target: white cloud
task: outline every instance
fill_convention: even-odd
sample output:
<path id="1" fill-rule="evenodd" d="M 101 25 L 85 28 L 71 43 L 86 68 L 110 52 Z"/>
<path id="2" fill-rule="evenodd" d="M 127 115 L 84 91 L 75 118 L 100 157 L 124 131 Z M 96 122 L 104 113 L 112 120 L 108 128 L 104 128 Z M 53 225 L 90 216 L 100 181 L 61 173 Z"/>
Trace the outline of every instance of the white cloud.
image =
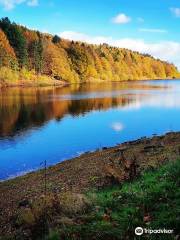
<path id="1" fill-rule="evenodd" d="M 110 37 L 98 36 L 92 37 L 88 35 L 78 32 L 70 31 L 65 31 L 59 34 L 61 38 L 77 41 L 88 42 L 86 43 L 97 44 L 106 43 L 111 41 L 113 39 Z"/>
<path id="2" fill-rule="evenodd" d="M 4 6 L 3 7 L 7 10 L 10 10 L 14 8 L 15 5 L 23 3 L 25 0 L 0 0 L 0 4 Z"/>
<path id="3" fill-rule="evenodd" d="M 12 10 L 15 6 L 20 4 L 25 3 L 29 6 L 37 6 L 38 4 L 38 0 L 0 0 L 0 5 L 1 5 L 3 6 L 5 10 Z"/>
<path id="4" fill-rule="evenodd" d="M 38 6 L 38 0 L 31 0 L 27 2 L 28 7 L 29 6 L 33 6 L 32 7 Z"/>
<path id="5" fill-rule="evenodd" d="M 86 42 L 92 44 L 99 44 L 106 43 L 112 46 L 129 49 L 140 52 L 141 53 L 147 53 L 157 58 L 174 63 L 180 70 L 180 42 L 168 41 L 161 41 L 156 43 L 152 43 L 146 42 L 142 39 L 125 38 L 121 39 L 113 39 L 112 37 L 96 36 L 91 36 L 81 33 L 70 31 L 66 31 L 59 34 L 62 38 L 78 41 Z"/>
<path id="6" fill-rule="evenodd" d="M 171 12 L 176 16 L 174 17 L 180 17 L 180 8 L 170 8 Z"/>
<path id="7" fill-rule="evenodd" d="M 179 89 L 175 83 L 174 87 L 173 84 L 170 84 L 170 88 L 168 90 L 168 88 L 163 90 L 163 89 L 156 90 L 156 94 L 155 95 L 153 91 L 152 94 L 145 95 L 137 94 L 132 97 L 134 97 L 132 103 L 131 101 L 128 105 L 122 106 L 119 107 L 120 110 L 125 110 L 123 111 L 130 110 L 136 110 L 140 109 L 144 107 L 153 107 L 158 108 L 160 107 L 166 109 L 166 108 L 170 109 L 172 108 L 176 108 L 180 109 L 180 102 Z M 166 97 L 162 97 L 162 93 L 164 96 Z M 175 91 L 177 93 L 172 93 Z"/>
<path id="8" fill-rule="evenodd" d="M 121 13 L 117 15 L 117 16 L 112 19 L 113 23 L 118 24 L 125 24 L 131 21 L 131 18 L 124 14 L 125 13 Z"/>
<path id="9" fill-rule="evenodd" d="M 144 28 L 140 28 L 139 31 L 143 32 L 156 33 L 167 33 L 167 30 L 163 29 L 154 29 Z"/>
<path id="10" fill-rule="evenodd" d="M 119 132 L 123 130 L 124 129 L 124 125 L 120 122 L 115 122 L 113 123 L 112 123 L 111 127 L 114 131 Z"/>

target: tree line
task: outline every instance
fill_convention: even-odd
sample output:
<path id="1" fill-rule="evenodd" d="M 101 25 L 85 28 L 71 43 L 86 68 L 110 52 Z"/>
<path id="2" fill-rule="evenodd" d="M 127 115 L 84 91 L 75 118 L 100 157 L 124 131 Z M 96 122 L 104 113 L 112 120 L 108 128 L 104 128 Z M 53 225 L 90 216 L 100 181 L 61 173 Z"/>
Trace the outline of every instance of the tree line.
<path id="1" fill-rule="evenodd" d="M 156 59 L 149 55 L 140 53 L 125 49 L 113 47 L 106 44 L 94 45 L 62 39 L 58 35 L 53 36 L 49 34 L 43 34 L 38 31 L 30 30 L 11 21 L 7 17 L 0 20 L 0 67 L 6 67 L 15 71 L 19 71 L 24 68 L 28 71 L 34 71 L 37 75 L 42 74 L 52 77 L 58 80 L 63 80 L 71 82 L 100 81 L 98 80 L 112 81 L 135 80 L 144 79 L 176 78 L 179 77 L 179 73 L 177 69 L 174 65 L 167 62 Z"/>

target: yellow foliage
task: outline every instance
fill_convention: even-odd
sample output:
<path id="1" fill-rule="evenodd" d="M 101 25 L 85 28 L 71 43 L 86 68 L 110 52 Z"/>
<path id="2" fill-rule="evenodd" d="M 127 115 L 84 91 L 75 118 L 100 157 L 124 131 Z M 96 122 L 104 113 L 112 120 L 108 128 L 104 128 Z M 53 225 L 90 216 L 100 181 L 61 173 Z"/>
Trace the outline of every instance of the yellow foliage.
<path id="1" fill-rule="evenodd" d="M 8 70 L 6 68 L 2 68 L 1 81 L 12 83 L 19 81 L 36 82 L 34 83 L 40 82 L 40 84 L 48 84 L 53 82 L 53 78 L 57 80 L 64 80 L 72 83 L 76 83 L 88 81 L 97 81 L 101 80 L 106 81 L 115 81 L 138 80 L 155 79 L 178 78 L 180 74 L 175 66 L 167 62 L 158 60 L 146 54 L 142 54 L 130 50 L 113 47 L 106 44 L 98 45 L 92 45 L 80 42 L 69 41 L 59 38 L 59 42 L 53 42 L 53 36 L 49 34 L 43 34 L 36 31 L 30 30 L 22 26 L 18 26 L 22 33 L 26 43 L 25 47 L 27 51 L 23 51 L 29 55 L 27 56 L 21 56 L 22 60 L 27 59 L 27 63 L 21 66 L 20 72 Z M 6 67 L 14 70 L 16 69 L 15 64 L 16 60 L 15 51 L 10 45 L 7 37 L 0 28 L 0 67 Z"/>

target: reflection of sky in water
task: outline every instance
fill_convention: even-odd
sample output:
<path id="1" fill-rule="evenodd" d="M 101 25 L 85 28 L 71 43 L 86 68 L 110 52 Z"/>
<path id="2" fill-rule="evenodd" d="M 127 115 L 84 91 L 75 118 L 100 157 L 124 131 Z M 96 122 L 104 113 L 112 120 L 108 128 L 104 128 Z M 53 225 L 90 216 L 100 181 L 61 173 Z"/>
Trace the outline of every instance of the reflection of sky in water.
<path id="1" fill-rule="evenodd" d="M 156 91 L 154 90 L 149 90 L 143 89 L 145 90 L 124 90 L 112 91 L 100 92 L 86 93 L 66 95 L 57 96 L 58 99 L 67 100 L 80 100 L 87 99 L 98 98 L 102 98 L 109 97 L 116 98 L 120 96 L 134 95 L 139 94 L 137 95 L 142 94 L 144 95 L 149 94 L 156 94 Z M 160 89 L 159 91 L 165 91 L 164 89 Z M 54 96 L 53 97 L 54 99 Z"/>
<path id="2" fill-rule="evenodd" d="M 98 93 L 97 91 L 93 93 L 78 93 L 70 95 L 71 99 L 75 96 L 79 99 L 79 96 L 86 100 L 88 97 L 97 98 L 114 96 L 122 91 L 126 98 L 130 97 L 131 101 L 121 106 L 111 107 L 104 109 L 95 109 L 85 114 L 81 114 L 71 115 L 66 112 L 61 120 L 52 119 L 38 127 L 29 127 L 28 131 L 23 130 L 22 134 L 13 136 L 12 138 L 3 137 L 0 141 L 0 180 L 13 175 L 19 174 L 30 170 L 39 168 L 41 163 L 46 159 L 49 165 L 54 164 L 65 159 L 75 156 L 82 152 L 89 151 L 106 146 L 113 146 L 115 144 L 145 136 L 152 136 L 152 134 L 162 134 L 170 130 L 179 131 L 180 127 L 180 81 L 176 82 L 175 81 L 169 82 L 165 81 L 161 82 L 156 82 L 152 81 L 151 84 L 159 86 L 162 85 L 166 87 L 168 83 L 169 88 L 155 89 L 146 90 L 141 89 L 121 90 L 109 92 L 107 91 Z M 145 85 L 150 83 L 144 82 Z M 62 94 L 62 96 L 68 96 Z M 76 102 L 78 100 L 74 98 Z"/>

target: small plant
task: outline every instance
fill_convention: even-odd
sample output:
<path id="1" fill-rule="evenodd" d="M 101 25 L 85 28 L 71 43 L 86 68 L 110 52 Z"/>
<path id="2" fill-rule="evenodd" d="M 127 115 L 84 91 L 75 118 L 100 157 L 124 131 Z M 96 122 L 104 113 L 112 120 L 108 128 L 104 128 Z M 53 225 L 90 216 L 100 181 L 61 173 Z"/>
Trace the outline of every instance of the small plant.
<path id="1" fill-rule="evenodd" d="M 49 236 L 44 240 L 60 240 L 59 233 L 56 231 L 50 231 Z"/>

